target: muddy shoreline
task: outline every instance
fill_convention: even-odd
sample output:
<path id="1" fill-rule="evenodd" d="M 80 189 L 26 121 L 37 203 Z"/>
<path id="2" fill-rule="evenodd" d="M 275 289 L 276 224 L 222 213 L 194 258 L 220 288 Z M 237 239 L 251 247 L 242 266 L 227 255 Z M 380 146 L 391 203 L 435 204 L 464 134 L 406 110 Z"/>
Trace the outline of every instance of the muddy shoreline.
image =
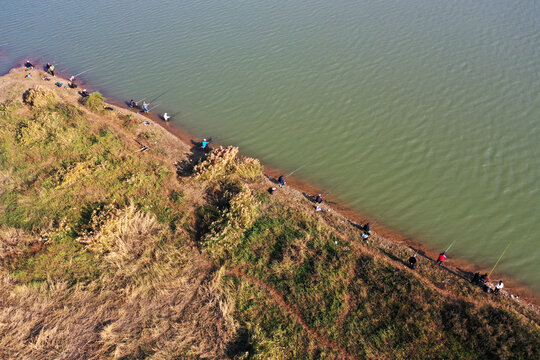
<path id="1" fill-rule="evenodd" d="M 440 249 L 434 249 L 426 245 L 422 244 L 421 240 L 401 233 L 384 224 L 380 219 L 366 216 L 361 212 L 352 208 L 331 196 L 325 196 L 325 200 L 331 208 L 355 223 L 370 223 L 374 232 L 390 241 L 411 248 L 411 253 L 416 250 L 425 257 L 427 261 L 436 259 Z M 540 295 L 526 285 L 520 283 L 504 273 L 496 273 L 491 277 L 493 281 L 503 278 L 505 289 L 510 293 L 519 296 L 521 300 L 533 304 L 538 311 L 540 307 Z M 157 113 L 143 115 L 166 131 L 175 136 L 178 140 L 191 147 L 193 139 L 200 139 L 180 127 L 168 122 L 163 121 Z M 490 267 L 485 267 L 463 259 L 455 258 L 451 256 L 446 260 L 445 266 L 458 273 L 462 274 L 468 272 L 473 273 L 478 272 L 482 273 L 490 271 Z M 288 185 L 303 193 L 312 195 L 325 192 L 324 190 L 302 179 L 293 176 L 287 179 Z M 83 76 L 77 79 L 78 90 L 85 88 L 90 91 L 99 91 L 100 89 Z M 117 107 L 130 110 L 127 104 L 128 99 L 122 100 L 108 97 L 106 102 Z M 265 174 L 275 178 L 285 173 L 279 169 L 270 167 L 263 164 Z M 71 75 L 56 70 L 58 80 L 65 81 Z M 7 73 L 23 66 L 25 59 L 15 62 Z M 34 65 L 37 70 L 43 70 L 43 64 L 36 61 Z M 216 145 L 227 145 L 223 144 L 212 143 Z M 32 61 L 33 57 L 27 58 Z M 249 156 L 249 154 L 244 154 L 240 151 L 244 155 Z"/>

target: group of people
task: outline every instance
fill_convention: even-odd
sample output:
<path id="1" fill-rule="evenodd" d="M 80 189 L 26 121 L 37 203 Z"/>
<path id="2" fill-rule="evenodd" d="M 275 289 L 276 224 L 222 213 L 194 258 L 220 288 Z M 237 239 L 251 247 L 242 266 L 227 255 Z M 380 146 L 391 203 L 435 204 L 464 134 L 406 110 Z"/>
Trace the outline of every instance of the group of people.
<path id="1" fill-rule="evenodd" d="M 417 260 L 417 252 L 415 252 L 408 260 L 409 266 L 411 269 L 415 269 L 418 261 Z M 446 259 L 447 258 L 446 251 L 444 251 L 438 255 L 436 262 L 436 264 L 440 266 Z"/>
<path id="2" fill-rule="evenodd" d="M 479 272 L 476 272 L 471 280 L 471 283 L 478 285 L 486 292 L 489 293 L 499 294 L 504 287 L 503 281 L 500 280 L 495 284 L 494 289 L 489 281 L 489 277 L 487 273 L 481 275 Z M 417 262 L 417 251 L 408 259 L 409 266 L 411 269 L 415 269 Z M 447 258 L 446 251 L 444 251 L 437 256 L 436 264 L 440 266 Z"/>
<path id="3" fill-rule="evenodd" d="M 79 86 L 75 83 L 75 76 L 71 76 L 69 79 L 69 83 L 65 86 L 60 82 L 55 83 L 59 87 L 71 88 L 75 89 Z M 49 74 L 53 77 L 55 77 L 55 65 L 50 63 L 47 63 L 45 67 L 47 73 Z M 24 64 L 24 66 L 27 70 L 31 70 L 35 67 L 33 63 L 28 60 L 26 60 Z M 49 77 L 43 77 L 42 80 L 51 80 L 51 78 Z M 31 75 L 29 72 L 25 77 L 29 78 Z"/>
<path id="4" fill-rule="evenodd" d="M 485 292 L 490 293 L 499 294 L 504 287 L 504 284 L 502 280 L 499 280 L 495 285 L 493 289 L 489 281 L 489 275 L 486 273 L 482 275 L 481 276 L 479 272 L 476 272 L 471 280 L 471 283 L 481 286 L 481 287 Z"/>
<path id="5" fill-rule="evenodd" d="M 146 103 L 145 101 L 141 100 L 142 104 L 140 108 L 140 111 L 145 114 L 150 113 L 148 112 L 152 109 L 149 108 L 150 103 Z M 139 108 L 139 103 L 132 99 L 128 103 L 130 108 L 135 109 Z M 160 117 L 165 121 L 169 121 L 172 117 L 166 112 Z"/>

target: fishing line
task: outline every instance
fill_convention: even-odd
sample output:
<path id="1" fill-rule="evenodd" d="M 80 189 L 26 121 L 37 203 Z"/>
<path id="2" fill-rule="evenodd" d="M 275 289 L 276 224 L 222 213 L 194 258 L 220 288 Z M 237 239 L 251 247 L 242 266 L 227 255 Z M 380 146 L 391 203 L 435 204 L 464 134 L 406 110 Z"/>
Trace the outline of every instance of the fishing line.
<path id="1" fill-rule="evenodd" d="M 305 164 L 301 166 L 292 172 L 287 175 L 286 177 L 289 177 L 296 172 L 305 166 Z"/>
<path id="2" fill-rule="evenodd" d="M 149 107 L 149 111 L 150 111 L 155 108 L 161 105 L 159 104 L 158 104 L 154 106 L 150 108 Z"/>
<path id="3" fill-rule="evenodd" d="M 79 73 L 75 75 L 72 76 L 75 77 L 76 77 L 84 73 L 93 69 L 94 68 L 95 68 L 95 66 L 93 67 L 88 68 L 88 69 Z"/>
<path id="4" fill-rule="evenodd" d="M 491 270 L 488 275 L 488 277 L 491 276 L 492 273 L 504 255 L 512 243 L 513 243 L 514 239 L 511 239 L 502 253 L 495 264 Z M 530 227 L 528 232 L 526 236 L 524 237 L 528 237 L 530 233 L 532 227 Z"/>
<path id="5" fill-rule="evenodd" d="M 155 101 L 165 94 L 171 90 L 169 89 L 164 92 L 160 94 L 156 97 L 150 100 L 150 104 L 151 103 Z"/>
<path id="6" fill-rule="evenodd" d="M 488 277 L 491 276 L 492 273 L 504 255 L 510 246 L 513 241 L 513 238 L 508 244 L 491 270 L 488 274 Z"/>

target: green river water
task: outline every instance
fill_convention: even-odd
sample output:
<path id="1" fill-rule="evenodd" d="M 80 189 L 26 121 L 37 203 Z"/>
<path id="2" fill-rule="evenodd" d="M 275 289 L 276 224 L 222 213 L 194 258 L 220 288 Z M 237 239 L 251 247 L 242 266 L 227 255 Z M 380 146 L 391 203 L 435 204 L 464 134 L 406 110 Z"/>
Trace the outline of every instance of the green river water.
<path id="1" fill-rule="evenodd" d="M 108 96 L 119 99 L 154 98 L 166 91 L 155 103 L 157 112 L 174 114 L 173 123 L 199 137 L 210 136 L 220 143 L 238 145 L 243 152 L 261 159 L 264 163 L 287 172 L 305 164 L 295 175 L 332 192 L 333 197 L 434 249 L 444 249 L 455 240 L 450 254 L 491 268 L 509 241 L 513 241 L 496 272 L 510 275 L 540 292 L 540 248 L 538 243 L 540 204 L 539 178 L 540 137 L 540 1 L 439 1 L 435 0 L 385 1 L 344 0 L 330 1 L 268 1 L 98 0 L 86 2 L 55 0 L 45 2 L 2 0 L 0 4 L 0 73 L 28 58 L 38 62 L 55 62 L 59 71 L 69 75 L 93 68 L 81 76 Z"/>

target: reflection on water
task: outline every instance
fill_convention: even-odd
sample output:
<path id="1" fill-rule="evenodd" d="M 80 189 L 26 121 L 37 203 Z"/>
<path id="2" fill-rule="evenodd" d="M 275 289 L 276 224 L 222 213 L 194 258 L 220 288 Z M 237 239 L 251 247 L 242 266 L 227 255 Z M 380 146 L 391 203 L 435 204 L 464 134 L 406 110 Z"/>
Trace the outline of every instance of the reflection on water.
<path id="1" fill-rule="evenodd" d="M 540 290 L 540 248 L 534 244 L 540 225 L 534 220 L 539 213 L 539 147 L 540 2 L 397 1 L 241 1 L 93 1 L 84 3 L 58 0 L 52 9 L 48 2 L 22 6 L 17 2 L 2 2 L 0 14 L 0 31 L 3 43 L 0 70 L 5 71 L 15 61 L 34 54 L 37 60 L 58 62 L 57 69 L 71 75 L 96 66 L 84 75 L 110 96 L 127 99 L 154 98 L 162 93 L 157 110 L 175 115 L 173 122 L 201 136 L 209 135 L 219 142 L 234 144 L 271 165 L 289 170 L 306 165 L 296 174 L 326 188 L 342 200 L 393 227 L 422 239 L 434 248 L 444 248 L 455 239 L 451 253 L 490 267 L 510 240 L 515 240 L 498 268 Z"/>

